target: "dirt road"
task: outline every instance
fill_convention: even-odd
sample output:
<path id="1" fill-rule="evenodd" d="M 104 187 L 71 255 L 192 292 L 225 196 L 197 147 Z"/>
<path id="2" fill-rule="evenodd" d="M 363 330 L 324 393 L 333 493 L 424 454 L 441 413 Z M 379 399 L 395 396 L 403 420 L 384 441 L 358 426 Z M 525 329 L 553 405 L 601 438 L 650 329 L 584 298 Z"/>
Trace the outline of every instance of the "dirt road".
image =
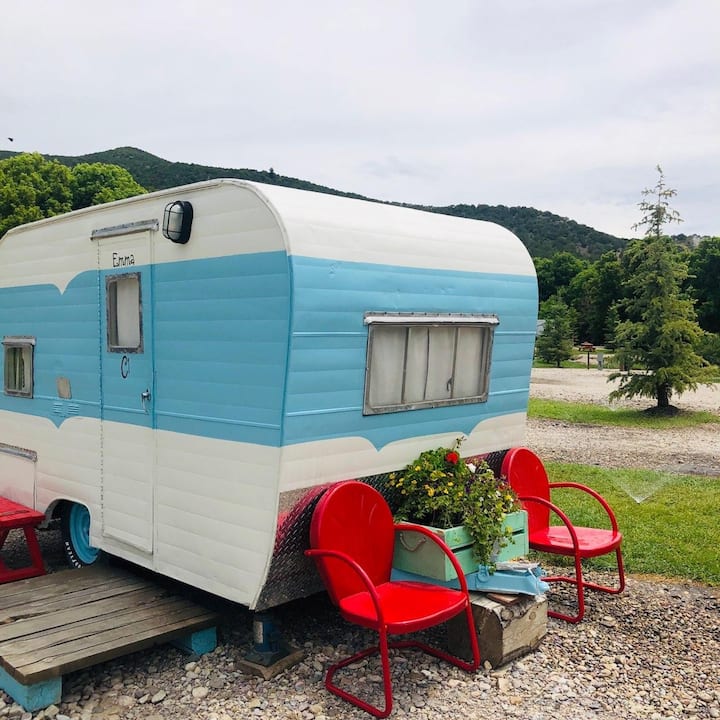
<path id="1" fill-rule="evenodd" d="M 709 424 L 686 429 L 649 430 L 581 425 L 553 421 L 530 419 L 527 427 L 526 444 L 545 460 L 577 463 L 607 467 L 630 467 L 647 468 L 664 472 L 720 477 L 720 424 Z M 570 369 L 541 369 L 533 369 L 531 383 L 531 397 L 601 404 L 610 407 L 650 407 L 654 403 L 646 399 L 624 400 L 610 404 L 608 397 L 615 385 L 608 381 L 609 371 Z M 672 404 L 681 409 L 709 411 L 720 415 L 720 388 L 716 385 L 671 398 Z"/>

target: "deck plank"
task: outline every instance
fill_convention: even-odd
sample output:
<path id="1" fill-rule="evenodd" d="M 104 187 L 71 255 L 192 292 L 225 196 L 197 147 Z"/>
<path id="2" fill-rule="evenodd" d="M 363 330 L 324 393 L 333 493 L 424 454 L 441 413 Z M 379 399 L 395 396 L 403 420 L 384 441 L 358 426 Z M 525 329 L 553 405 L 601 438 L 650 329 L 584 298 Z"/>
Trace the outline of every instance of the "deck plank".
<path id="1" fill-rule="evenodd" d="M 121 613 L 129 608 L 135 609 L 148 603 L 159 604 L 168 593 L 160 589 L 144 587 L 130 593 L 125 593 L 121 596 L 102 599 L 68 608 L 62 608 L 49 611 L 44 614 L 36 614 L 29 616 L 16 618 L 14 622 L 0 626 L 0 644 L 4 641 L 18 640 L 35 633 L 42 633 L 58 628 L 71 628 L 74 623 L 98 619 L 102 622 L 111 622 L 114 613 Z"/>
<path id="2" fill-rule="evenodd" d="M 120 585 L 109 583 L 105 586 L 69 592 L 62 595 L 46 597 L 23 603 L 18 602 L 6 608 L 0 608 L 0 623 L 4 623 L 26 619 L 36 616 L 41 616 L 56 612 L 60 612 L 83 606 L 105 599 L 113 600 L 124 597 L 131 593 L 143 590 L 147 585 L 146 581 L 138 580 L 133 586 L 125 582 Z"/>
<path id="3" fill-rule="evenodd" d="M 146 580 L 122 571 L 119 575 L 109 574 L 106 567 L 104 572 L 85 573 L 85 569 L 80 573 L 81 577 L 75 579 L 65 577 L 66 573 L 74 574 L 72 570 L 44 576 L 38 578 L 49 582 L 36 586 L 29 581 L 37 578 L 22 581 L 23 587 L 14 588 L 14 592 L 0 594 L 0 623 L 5 623 L 37 614 L 44 614 L 64 607 L 71 608 L 104 597 L 112 597 L 148 586 Z M 52 578 L 58 578 L 53 585 Z"/>
<path id="4" fill-rule="evenodd" d="M 177 606 L 176 600 L 172 598 L 166 598 L 149 608 L 140 611 L 136 608 L 126 609 L 116 614 L 99 616 L 95 615 L 45 629 L 41 628 L 33 628 L 30 632 L 16 633 L 12 647 L 14 652 L 22 652 L 35 650 L 54 645 L 59 645 L 70 640 L 120 627 L 126 627 L 132 623 L 142 621 L 167 612 Z"/>
<path id="5" fill-rule="evenodd" d="M 25 596 L 47 594 L 48 589 L 52 592 L 65 592 L 67 587 L 83 588 L 97 584 L 99 578 L 107 578 L 107 568 L 99 565 L 85 567 L 79 577 L 73 577 L 63 572 L 49 574 L 36 578 L 27 579 L 7 584 L 0 584 L 0 606 L 4 606 L 12 596 Z M 117 573 L 113 574 L 112 579 L 119 579 L 128 575 L 121 568 L 117 568 Z"/>

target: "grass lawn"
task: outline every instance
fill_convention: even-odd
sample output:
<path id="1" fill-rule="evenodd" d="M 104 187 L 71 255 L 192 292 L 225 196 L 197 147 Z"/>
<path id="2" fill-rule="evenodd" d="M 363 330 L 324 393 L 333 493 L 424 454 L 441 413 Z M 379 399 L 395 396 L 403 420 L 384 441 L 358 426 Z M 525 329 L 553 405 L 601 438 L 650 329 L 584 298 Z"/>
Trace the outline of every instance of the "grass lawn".
<path id="1" fill-rule="evenodd" d="M 586 360 L 569 359 L 561 362 L 560 367 L 562 368 L 585 369 L 587 368 L 587 364 Z M 556 368 L 558 367 L 556 363 L 548 363 L 536 358 L 533 362 L 533 367 L 540 368 Z"/>
<path id="2" fill-rule="evenodd" d="M 576 403 L 537 398 L 530 398 L 527 416 L 537 418 L 558 420 L 571 423 L 601 425 L 634 427 L 648 429 L 683 428 L 708 423 L 720 423 L 720 415 L 699 411 L 681 411 L 671 416 L 658 415 L 641 410 L 624 408 L 613 409 L 612 407 L 601 405 Z"/>
<path id="3" fill-rule="evenodd" d="M 720 561 L 718 521 L 720 514 L 720 479 L 677 475 L 646 470 L 628 469 L 619 470 L 557 463 L 545 463 L 551 481 L 575 481 L 589 486 L 605 497 L 614 511 L 624 537 L 623 551 L 627 572 L 662 575 L 671 578 L 682 578 L 720 586 Z M 567 512 L 572 521 L 578 525 L 607 526 L 607 518 L 595 500 L 584 494 L 570 489 L 558 489 L 553 492 L 553 501 Z M 589 567 L 608 570 L 614 566 L 614 554 L 586 561 Z"/>

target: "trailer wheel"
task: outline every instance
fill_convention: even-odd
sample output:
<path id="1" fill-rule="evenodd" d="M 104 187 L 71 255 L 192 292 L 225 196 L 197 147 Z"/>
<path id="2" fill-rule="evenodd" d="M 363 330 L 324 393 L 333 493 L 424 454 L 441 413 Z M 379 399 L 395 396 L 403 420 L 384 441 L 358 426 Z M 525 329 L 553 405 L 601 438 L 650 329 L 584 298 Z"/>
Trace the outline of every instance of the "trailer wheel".
<path id="1" fill-rule="evenodd" d="M 99 549 L 91 546 L 89 537 L 90 523 L 90 514 L 86 506 L 76 503 L 66 503 L 63 508 L 61 516 L 61 531 L 66 562 L 72 567 L 79 568 L 95 563 L 100 553 Z"/>

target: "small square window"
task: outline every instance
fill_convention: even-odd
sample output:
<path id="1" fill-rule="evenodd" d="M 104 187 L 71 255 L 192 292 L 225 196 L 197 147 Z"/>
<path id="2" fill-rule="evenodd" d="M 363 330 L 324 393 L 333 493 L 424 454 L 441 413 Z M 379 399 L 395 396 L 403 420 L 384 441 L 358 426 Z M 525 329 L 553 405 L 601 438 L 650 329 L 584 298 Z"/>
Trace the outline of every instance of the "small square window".
<path id="1" fill-rule="evenodd" d="M 4 392 L 8 395 L 31 398 L 33 394 L 33 360 L 35 339 L 28 337 L 7 337 L 3 339 L 4 353 Z"/>
<path id="2" fill-rule="evenodd" d="M 106 277 L 107 333 L 107 344 L 109 352 L 132 352 L 139 353 L 143 352 L 142 326 L 142 313 L 140 275 L 136 272 L 122 275 Z"/>

